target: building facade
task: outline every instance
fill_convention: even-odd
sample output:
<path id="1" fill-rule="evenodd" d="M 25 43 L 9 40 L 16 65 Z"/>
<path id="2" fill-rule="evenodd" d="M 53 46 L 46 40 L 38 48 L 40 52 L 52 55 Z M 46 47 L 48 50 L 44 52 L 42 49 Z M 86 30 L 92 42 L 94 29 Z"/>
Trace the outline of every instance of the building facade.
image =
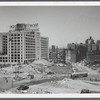
<path id="1" fill-rule="evenodd" d="M 11 25 L 10 28 L 9 32 L 4 35 L 5 34 L 0 34 L 1 35 L 3 35 L 3 37 L 2 39 L 0 35 L 0 42 L 2 46 L 0 49 L 0 53 L 2 49 L 3 52 L 0 55 L 0 57 L 2 61 L 0 62 L 1 64 L 5 63 L 12 64 L 25 63 L 36 60 L 37 59 L 48 59 L 48 55 L 47 55 L 49 51 L 48 50 L 48 38 L 44 38 L 44 42 L 42 42 L 43 40 L 41 36 L 39 31 L 38 24 L 18 24 L 14 25 Z M 42 49 L 45 49 L 45 53 L 43 56 L 42 53 Z M 47 44 L 45 47 L 44 44 Z"/>
<path id="2" fill-rule="evenodd" d="M 71 45 L 71 43 L 67 45 L 67 49 L 64 50 L 64 59 L 65 63 L 70 62 L 78 62 L 84 59 L 85 58 L 86 58 L 87 49 L 86 45 L 81 43 L 79 44 L 72 43 Z"/>
<path id="3" fill-rule="evenodd" d="M 48 47 L 49 43 L 48 45 L 49 38 L 41 37 L 41 58 L 44 59 L 48 60 L 49 58 L 49 49 Z"/>
<path id="4" fill-rule="evenodd" d="M 76 51 L 71 49 L 65 49 L 65 63 L 72 62 L 76 62 Z"/>
<path id="5" fill-rule="evenodd" d="M 86 40 L 87 42 L 86 46 L 87 44 L 87 50 L 88 48 L 87 53 L 87 59 L 88 63 L 97 64 L 95 63 L 100 63 L 100 40 L 97 40 L 97 42 L 94 42 L 93 38 L 90 38 Z"/>

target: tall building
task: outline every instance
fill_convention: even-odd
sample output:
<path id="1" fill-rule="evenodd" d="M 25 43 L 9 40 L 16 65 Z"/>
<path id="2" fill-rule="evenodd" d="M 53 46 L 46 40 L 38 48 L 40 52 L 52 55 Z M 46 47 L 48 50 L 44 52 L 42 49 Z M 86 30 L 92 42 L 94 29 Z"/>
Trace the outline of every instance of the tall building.
<path id="1" fill-rule="evenodd" d="M 75 50 L 76 48 L 76 44 L 74 43 L 69 43 L 68 45 L 67 43 L 67 48 L 70 49 Z"/>
<path id="2" fill-rule="evenodd" d="M 87 39 L 86 41 L 89 40 L 90 41 L 87 46 L 88 51 L 87 51 L 87 61 L 88 61 L 88 63 L 93 63 L 93 64 L 100 63 L 100 40 L 97 40 L 97 42 L 94 42 L 94 40 L 92 38 Z M 91 40 L 91 41 L 90 40 Z"/>
<path id="3" fill-rule="evenodd" d="M 67 47 L 68 48 L 64 50 L 64 57 L 65 63 L 70 62 L 78 62 L 84 59 L 85 58 L 86 58 L 87 49 L 85 44 L 79 43 L 81 44 L 77 44 L 73 43 L 72 44 L 68 44 Z"/>
<path id="4" fill-rule="evenodd" d="M 26 63 L 30 61 L 32 61 L 38 59 L 47 59 L 49 58 L 48 51 L 49 53 L 48 46 L 48 38 L 41 37 L 38 26 L 38 24 L 22 24 L 24 23 L 20 24 L 12 25 L 11 24 L 9 32 L 5 34 L 2 33 L 2 34 L 0 34 L 0 41 L 1 45 L 0 52 L 1 52 L 0 57 L 0 63 L 5 63 L 3 62 L 13 64 L 22 63 Z M 43 51 L 45 48 L 45 52 L 43 55 Z M 1 36 L 1 35 L 2 35 L 2 39 Z"/>
<path id="5" fill-rule="evenodd" d="M 7 53 L 7 33 L 1 33 L 0 36 L 0 54 L 2 55 L 6 55 Z"/>
<path id="6" fill-rule="evenodd" d="M 48 45 L 49 38 L 41 37 L 41 58 L 43 59 L 47 59 L 48 61 L 49 55 L 49 48 L 48 47 L 49 43 Z"/>
<path id="7" fill-rule="evenodd" d="M 87 47 L 87 51 L 92 51 L 92 47 L 94 50 L 95 47 L 93 46 L 96 46 L 92 44 L 95 44 L 94 40 L 91 36 L 87 39 L 86 39 L 85 43 Z"/>
<path id="8" fill-rule="evenodd" d="M 87 44 L 94 44 L 94 40 L 91 36 L 84 42 Z"/>
<path id="9" fill-rule="evenodd" d="M 52 45 L 52 52 L 56 52 L 55 45 Z"/>
<path id="10" fill-rule="evenodd" d="M 69 49 L 65 49 L 65 63 L 70 62 L 76 62 L 76 50 Z"/>

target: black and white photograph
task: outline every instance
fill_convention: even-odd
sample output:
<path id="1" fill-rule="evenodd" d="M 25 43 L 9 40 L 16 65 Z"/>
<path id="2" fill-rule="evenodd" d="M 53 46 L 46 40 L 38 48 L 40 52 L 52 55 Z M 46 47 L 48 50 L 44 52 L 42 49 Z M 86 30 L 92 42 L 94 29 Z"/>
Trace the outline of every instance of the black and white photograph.
<path id="1" fill-rule="evenodd" d="M 80 94 L 100 94 L 100 2 L 99 6 L 93 5 L 92 6 L 84 5 L 80 6 L 80 5 L 66 5 L 40 6 L 27 6 L 4 6 L 0 5 L 0 94 L 58 94 L 73 94 L 71 93 Z"/>

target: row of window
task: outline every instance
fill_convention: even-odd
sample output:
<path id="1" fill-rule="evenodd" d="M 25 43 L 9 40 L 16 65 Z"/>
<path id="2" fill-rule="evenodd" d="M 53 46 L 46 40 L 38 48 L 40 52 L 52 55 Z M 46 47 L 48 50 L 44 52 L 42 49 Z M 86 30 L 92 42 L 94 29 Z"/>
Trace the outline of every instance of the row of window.
<path id="1" fill-rule="evenodd" d="M 10 36 L 20 36 L 21 35 L 22 37 L 22 34 L 10 34 Z"/>
<path id="2" fill-rule="evenodd" d="M 19 62 L 21 61 L 18 59 L 14 59 L 16 60 L 11 60 L 11 62 Z M 10 63 L 10 60 L 0 60 L 0 62 L 8 62 L 9 61 Z M 22 60 L 21 60 L 22 63 L 24 61 Z"/>
<path id="3" fill-rule="evenodd" d="M 26 51 L 30 51 L 35 50 L 35 47 L 31 47 L 33 48 L 26 48 Z"/>
<path id="4" fill-rule="evenodd" d="M 31 42 L 25 44 L 28 45 L 35 45 L 35 43 L 34 42 L 30 43 Z"/>
<path id="5" fill-rule="evenodd" d="M 35 52 L 26 52 L 26 54 L 35 54 Z"/>
<path id="6" fill-rule="evenodd" d="M 25 47 L 27 48 L 35 48 L 35 44 L 34 46 L 29 45 L 27 46 Z"/>
<path id="7" fill-rule="evenodd" d="M 0 57 L 0 60 L 4 59 L 7 60 L 7 57 Z"/>
<path id="8" fill-rule="evenodd" d="M 33 56 L 26 56 L 26 59 L 35 58 L 34 54 Z"/>
<path id="9" fill-rule="evenodd" d="M 36 35 L 32 34 L 26 34 L 25 37 L 34 37 Z"/>
<path id="10" fill-rule="evenodd" d="M 35 43 L 35 41 L 33 40 L 27 40 L 24 42 L 29 43 L 33 43 L 31 42 Z"/>
<path id="11" fill-rule="evenodd" d="M 19 62 L 21 61 L 18 59 L 14 59 L 16 60 L 11 60 L 11 62 Z M 22 60 L 21 60 L 22 63 L 24 61 Z M 10 63 L 10 60 L 9 61 Z"/>
<path id="12" fill-rule="evenodd" d="M 7 62 L 9 60 L 0 60 L 0 62 Z"/>
<path id="13" fill-rule="evenodd" d="M 14 51 L 19 51 L 24 49 L 19 47 L 15 47 L 11 49 L 8 50 L 11 51 L 9 50 Z"/>
<path id="14" fill-rule="evenodd" d="M 48 48 L 48 46 L 41 46 L 41 48 Z"/>

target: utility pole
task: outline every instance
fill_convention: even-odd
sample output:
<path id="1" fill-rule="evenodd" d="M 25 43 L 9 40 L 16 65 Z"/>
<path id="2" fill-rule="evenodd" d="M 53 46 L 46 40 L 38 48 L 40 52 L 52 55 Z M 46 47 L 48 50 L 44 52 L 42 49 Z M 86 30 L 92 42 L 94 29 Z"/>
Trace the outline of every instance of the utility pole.
<path id="1" fill-rule="evenodd" d="M 13 78 L 12 80 L 12 89 L 13 87 Z"/>

